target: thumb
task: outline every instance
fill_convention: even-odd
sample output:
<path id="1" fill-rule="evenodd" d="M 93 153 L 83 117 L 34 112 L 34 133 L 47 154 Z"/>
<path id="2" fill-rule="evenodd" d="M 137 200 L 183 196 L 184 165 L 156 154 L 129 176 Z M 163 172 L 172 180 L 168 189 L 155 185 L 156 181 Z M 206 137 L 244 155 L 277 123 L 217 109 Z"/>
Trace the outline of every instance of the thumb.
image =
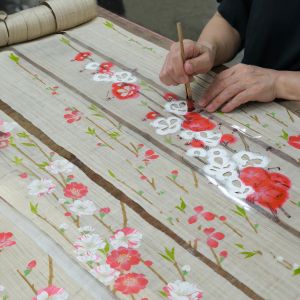
<path id="1" fill-rule="evenodd" d="M 198 57 L 187 60 L 184 65 L 185 72 L 189 75 L 193 75 L 201 73 L 207 73 L 211 68 L 211 64 L 209 59 L 209 55 L 206 54 L 208 53 L 203 53 L 205 54 L 200 54 Z"/>

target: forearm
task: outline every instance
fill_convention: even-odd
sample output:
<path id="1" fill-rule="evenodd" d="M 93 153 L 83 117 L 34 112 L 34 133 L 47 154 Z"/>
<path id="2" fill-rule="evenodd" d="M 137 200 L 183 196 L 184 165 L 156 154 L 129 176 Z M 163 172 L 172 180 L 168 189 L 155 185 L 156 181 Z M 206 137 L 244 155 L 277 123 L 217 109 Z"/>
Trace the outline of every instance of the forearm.
<path id="1" fill-rule="evenodd" d="M 215 59 L 214 66 L 219 65 L 224 63 L 232 59 L 237 53 L 240 48 L 241 39 L 239 33 L 217 12 L 208 23 L 205 27 L 200 36 L 198 41 L 204 44 L 212 49 L 215 53 Z"/>
<path id="2" fill-rule="evenodd" d="M 290 100 L 296 100 L 300 101 L 300 72 L 284 71 L 277 71 L 276 90 L 276 98 Z"/>

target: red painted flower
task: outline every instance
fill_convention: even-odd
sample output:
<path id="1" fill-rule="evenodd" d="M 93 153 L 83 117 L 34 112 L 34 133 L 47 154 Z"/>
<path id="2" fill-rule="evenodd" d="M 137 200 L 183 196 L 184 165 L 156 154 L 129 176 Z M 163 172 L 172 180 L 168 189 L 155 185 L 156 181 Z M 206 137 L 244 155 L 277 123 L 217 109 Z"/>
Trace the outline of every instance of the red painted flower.
<path id="1" fill-rule="evenodd" d="M 151 267 L 153 264 L 153 262 L 149 260 L 145 261 L 144 262 L 144 263 L 147 267 Z"/>
<path id="2" fill-rule="evenodd" d="M 159 158 L 159 155 L 155 154 L 156 153 L 152 150 L 147 150 L 145 153 L 145 158 L 148 160 L 154 160 Z"/>
<path id="3" fill-rule="evenodd" d="M 87 195 L 88 191 L 88 188 L 84 185 L 81 183 L 74 182 L 67 184 L 67 185 L 64 190 L 64 196 L 68 198 L 77 199 L 83 198 L 83 197 Z"/>
<path id="4" fill-rule="evenodd" d="M 76 110 L 73 110 L 73 111 L 69 113 L 64 115 L 64 117 L 69 124 L 73 123 L 77 121 L 81 120 L 81 118 L 83 115 L 80 111 Z"/>
<path id="5" fill-rule="evenodd" d="M 288 144 L 293 147 L 297 149 L 300 149 L 300 135 L 296 136 L 290 136 L 288 140 Z"/>
<path id="6" fill-rule="evenodd" d="M 178 170 L 175 170 L 171 171 L 171 174 L 175 176 L 178 176 L 179 175 L 179 171 Z"/>
<path id="7" fill-rule="evenodd" d="M 203 206 L 198 206 L 194 208 L 194 210 L 196 213 L 196 214 L 192 216 L 188 219 L 188 223 L 190 224 L 194 224 L 198 220 L 198 216 L 201 215 L 206 219 L 204 220 L 211 221 L 215 219 L 215 214 L 214 214 L 210 212 L 204 211 L 204 210 Z"/>
<path id="8" fill-rule="evenodd" d="M 178 96 L 172 93 L 165 93 L 163 97 L 164 99 L 168 101 L 177 100 L 179 99 Z"/>
<path id="9" fill-rule="evenodd" d="M 78 53 L 75 57 L 74 60 L 77 61 L 83 61 L 92 55 L 92 53 L 90 52 L 80 52 L 82 53 Z"/>
<path id="10" fill-rule="evenodd" d="M 205 147 L 205 143 L 204 142 L 200 140 L 195 140 L 194 138 L 190 144 L 192 147 L 197 148 L 203 148 Z"/>
<path id="11" fill-rule="evenodd" d="M 72 215 L 72 213 L 70 212 L 66 212 L 63 214 L 67 217 L 71 217 Z"/>
<path id="12" fill-rule="evenodd" d="M 157 118 L 159 115 L 160 117 L 160 114 L 156 112 L 152 111 L 146 114 L 146 119 L 153 120 Z"/>
<path id="13" fill-rule="evenodd" d="M 1 234 L 0 232 L 0 250 L 5 248 L 8 247 L 12 246 L 16 244 L 16 242 L 11 240 L 13 236 L 14 235 L 10 232 L 4 233 L 6 232 L 2 232 Z"/>
<path id="14" fill-rule="evenodd" d="M 131 99 L 135 98 L 139 96 L 139 92 L 140 88 L 138 85 L 129 83 L 117 82 L 119 83 L 113 83 L 112 86 L 112 93 L 117 99 L 122 100 Z"/>
<path id="15" fill-rule="evenodd" d="M 105 62 L 101 64 L 100 67 L 104 69 L 109 69 L 113 67 L 114 66 L 112 62 Z"/>
<path id="16" fill-rule="evenodd" d="M 148 281 L 143 274 L 131 273 L 123 275 L 122 275 L 117 278 L 115 282 L 114 287 L 116 290 L 126 295 L 128 295 L 137 294 L 147 286 L 148 282 Z"/>
<path id="17" fill-rule="evenodd" d="M 27 265 L 27 269 L 31 270 L 36 267 L 37 264 L 35 260 L 30 261 Z"/>
<path id="18" fill-rule="evenodd" d="M 237 139 L 234 135 L 230 134 L 223 134 L 221 138 L 220 143 L 229 144 L 234 144 L 237 140 Z"/>
<path id="19" fill-rule="evenodd" d="M 217 241 L 223 240 L 225 236 L 224 234 L 220 232 L 216 232 L 215 229 L 216 228 L 210 227 L 204 229 L 204 232 L 207 236 L 207 245 L 212 248 L 217 248 L 219 244 L 219 242 Z"/>
<path id="20" fill-rule="evenodd" d="M 219 255 L 221 257 L 224 259 L 228 257 L 228 252 L 225 250 L 224 250 L 220 252 Z"/>
<path id="21" fill-rule="evenodd" d="M 62 288 L 59 288 L 55 286 L 49 286 L 46 288 L 44 288 L 37 291 L 37 297 L 32 298 L 32 300 L 43 299 L 59 299 L 64 300 L 69 298 L 69 294 Z"/>
<path id="22" fill-rule="evenodd" d="M 24 179 L 28 178 L 28 174 L 26 172 L 19 174 L 19 176 L 20 178 Z"/>
<path id="23" fill-rule="evenodd" d="M 182 123 L 182 127 L 187 130 L 195 131 L 196 132 L 205 131 L 214 129 L 216 126 L 212 121 L 200 115 L 199 113 L 192 112 L 186 114 L 185 117 L 186 120 Z"/>
<path id="24" fill-rule="evenodd" d="M 139 252 L 135 250 L 122 247 L 115 250 L 113 250 L 109 256 L 107 258 L 106 263 L 110 265 L 111 267 L 112 268 L 122 272 L 123 271 L 128 271 L 130 270 L 132 266 L 137 265 L 140 263 L 140 256 Z"/>
<path id="25" fill-rule="evenodd" d="M 254 192 L 246 198 L 248 201 L 259 204 L 267 208 L 276 213 L 276 210 L 281 207 L 287 200 L 289 196 L 288 191 L 291 187 L 291 182 L 289 178 L 282 174 L 278 173 L 271 173 L 261 168 L 251 167 L 247 167 L 240 172 L 240 178 L 244 184 L 253 188 Z"/>

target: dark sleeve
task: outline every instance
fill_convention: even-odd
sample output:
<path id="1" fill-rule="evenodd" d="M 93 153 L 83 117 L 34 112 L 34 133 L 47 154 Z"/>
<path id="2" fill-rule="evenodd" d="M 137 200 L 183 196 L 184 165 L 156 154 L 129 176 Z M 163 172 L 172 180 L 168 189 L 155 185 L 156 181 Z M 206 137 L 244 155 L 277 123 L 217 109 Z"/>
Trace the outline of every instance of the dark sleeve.
<path id="1" fill-rule="evenodd" d="M 221 2 L 218 8 L 218 11 L 229 24 L 238 31 L 241 37 L 242 45 L 243 46 L 244 46 L 245 38 L 247 27 L 251 5 L 251 1 L 253 0 L 218 0 L 218 2 Z"/>

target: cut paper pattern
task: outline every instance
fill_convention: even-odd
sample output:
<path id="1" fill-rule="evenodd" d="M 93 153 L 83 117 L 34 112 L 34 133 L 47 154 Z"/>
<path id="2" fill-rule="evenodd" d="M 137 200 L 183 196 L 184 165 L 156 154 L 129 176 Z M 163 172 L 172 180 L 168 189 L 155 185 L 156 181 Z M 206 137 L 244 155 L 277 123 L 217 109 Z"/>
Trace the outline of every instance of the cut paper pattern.
<path id="1" fill-rule="evenodd" d="M 185 116 L 188 111 L 187 105 L 187 101 L 185 100 L 181 101 L 171 101 L 165 104 L 165 110 L 176 115 L 183 116 L 184 114 Z"/>
<path id="2" fill-rule="evenodd" d="M 158 118 L 154 121 L 150 125 L 156 129 L 156 133 L 160 135 L 164 135 L 173 134 L 179 131 L 182 123 L 182 120 L 176 117 L 171 117 L 167 118 Z"/>

